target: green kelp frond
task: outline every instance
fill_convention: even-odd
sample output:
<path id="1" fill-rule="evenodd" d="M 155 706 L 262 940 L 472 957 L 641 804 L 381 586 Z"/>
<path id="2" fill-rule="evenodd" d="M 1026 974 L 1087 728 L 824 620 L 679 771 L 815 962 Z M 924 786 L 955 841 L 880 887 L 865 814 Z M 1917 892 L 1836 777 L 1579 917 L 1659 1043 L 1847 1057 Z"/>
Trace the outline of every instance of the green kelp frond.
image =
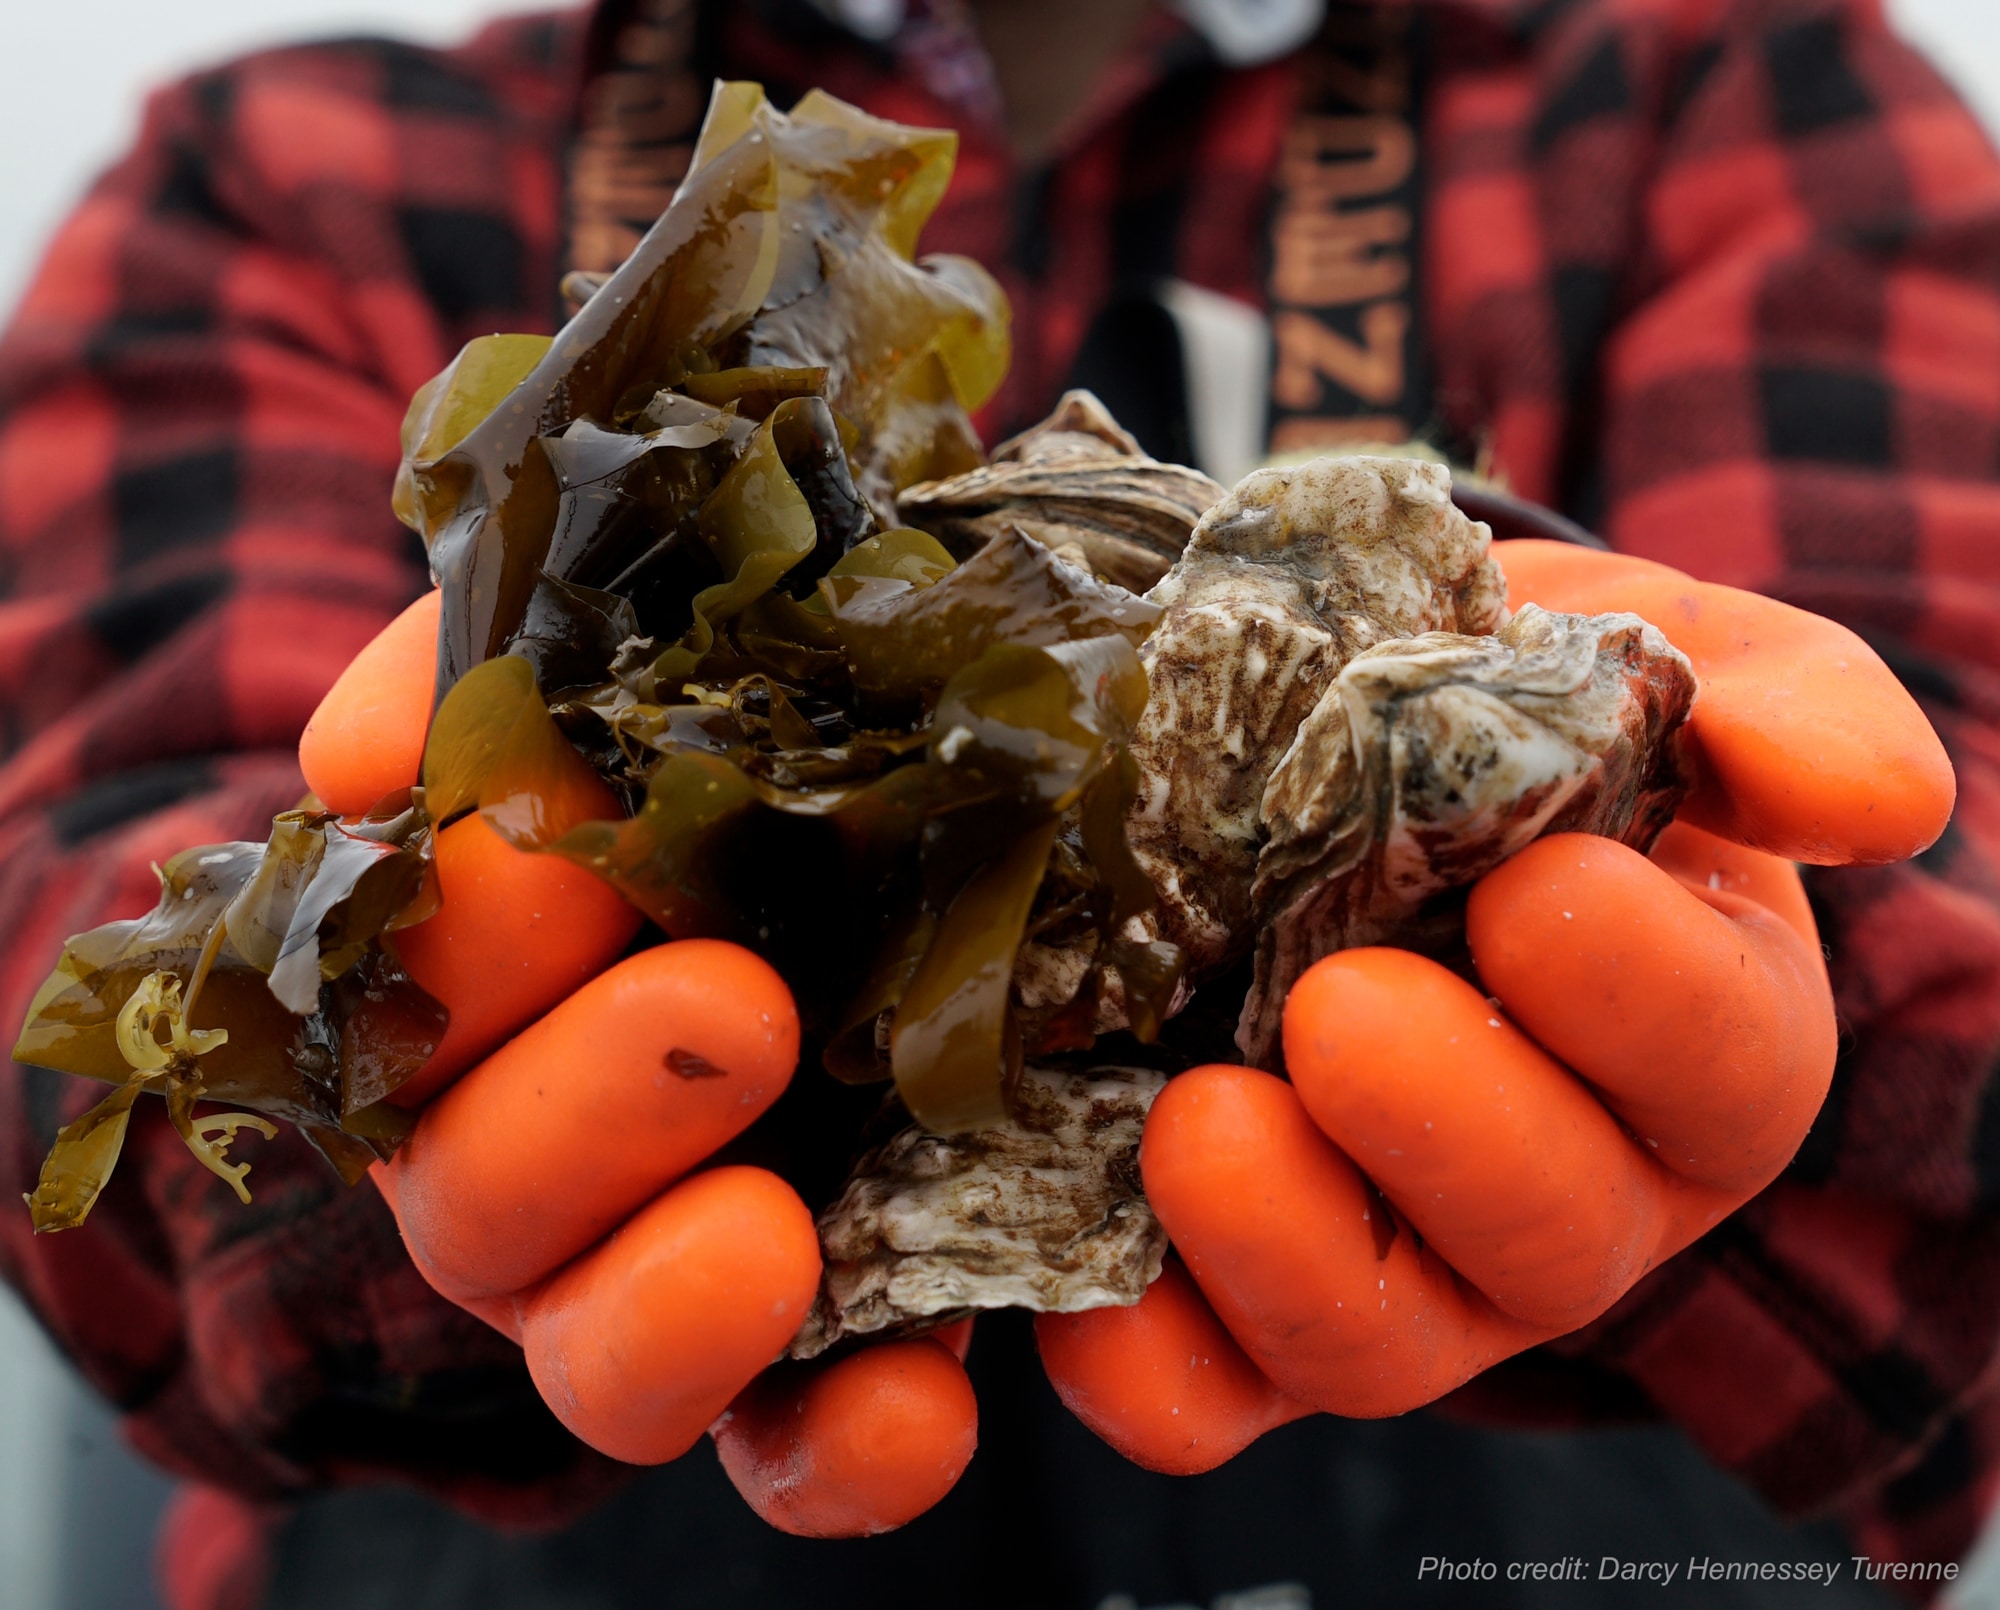
<path id="1" fill-rule="evenodd" d="M 35 1192 L 26 1195 L 36 1233 L 74 1228 L 84 1223 L 120 1157 L 134 1102 L 148 1090 L 166 1096 L 175 1125 L 196 1158 L 231 1185 L 243 1202 L 251 1200 L 244 1180 L 249 1163 L 228 1164 L 226 1150 L 237 1129 L 248 1126 L 274 1139 L 277 1126 L 264 1119 L 239 1112 L 193 1118 L 192 1106 L 204 1094 L 198 1060 L 228 1043 L 228 1029 L 193 1030 L 179 978 L 157 969 L 145 975 L 115 1017 L 114 1040 L 131 1073 L 114 1092 L 60 1132 L 42 1168 Z"/>
<path id="2" fill-rule="evenodd" d="M 407 802 L 391 812 L 344 822 L 323 811 L 286 812 L 275 820 L 270 843 L 208 845 L 185 851 L 160 868 L 161 898 L 152 913 L 74 936 L 32 1003 L 13 1053 L 16 1061 L 104 1081 L 119 1088 L 58 1136 L 32 1200 L 38 1229 L 80 1224 L 117 1161 L 134 1100 L 148 1092 L 167 1098 L 170 1117 L 190 1149 L 243 1196 L 242 1165 L 225 1161 L 229 1141 L 244 1126 L 275 1134 L 262 1117 L 193 1115 L 196 1100 L 212 1100 L 295 1123 L 350 1182 L 401 1142 L 411 1119 L 382 1100 L 420 1068 L 442 1038 L 447 1014 L 380 945 L 381 934 L 435 909 L 429 823 L 421 809 Z M 209 1029 L 190 1026 L 197 1009 Z"/>
<path id="3" fill-rule="evenodd" d="M 31 1008 L 15 1057 L 116 1087 L 60 1139 L 37 1196 L 37 1224 L 77 1224 L 109 1172 L 138 1094 L 160 1093 L 184 1139 L 242 1195 L 229 1144 L 254 1113 L 295 1123 L 351 1181 L 398 1146 L 415 1120 L 387 1100 L 441 1041 L 447 1014 L 398 964 L 393 935 L 437 909 L 433 835 L 473 809 L 517 848 L 572 859 L 608 882 L 670 937 L 725 936 L 765 956 L 790 984 L 824 1066 L 848 1082 L 891 1081 L 921 1120 L 945 1130 L 990 1122 L 1003 1111 L 1008 1073 L 1049 1025 L 1018 1021 L 1008 982 L 1025 939 L 1081 944 L 1115 968 L 1142 1033 L 1158 1022 L 1178 983 L 1178 953 L 1127 936 L 1149 896 L 1120 828 L 1136 784 L 1128 737 L 1147 692 L 1137 652 L 1161 611 L 1016 532 L 958 554 L 897 518 L 898 494 L 985 461 L 971 417 L 999 388 L 1011 350 L 1006 297 L 977 264 L 915 251 L 951 176 L 956 137 L 876 119 L 817 92 L 782 113 L 752 84 L 720 86 L 688 176 L 656 226 L 555 336 L 482 336 L 411 400 L 392 506 L 424 539 L 442 596 L 433 717 L 420 784 L 351 819 L 310 808 L 279 815 L 266 843 L 206 846 L 173 858 L 153 913 L 74 936 Z M 1094 981 L 1055 1024 L 1064 1045 L 1088 1043 Z M 243 1111 L 195 1118 L 196 1097 Z M 188 1029 L 177 979 L 208 1029 Z M 606 786 L 631 814 L 605 812 Z"/>

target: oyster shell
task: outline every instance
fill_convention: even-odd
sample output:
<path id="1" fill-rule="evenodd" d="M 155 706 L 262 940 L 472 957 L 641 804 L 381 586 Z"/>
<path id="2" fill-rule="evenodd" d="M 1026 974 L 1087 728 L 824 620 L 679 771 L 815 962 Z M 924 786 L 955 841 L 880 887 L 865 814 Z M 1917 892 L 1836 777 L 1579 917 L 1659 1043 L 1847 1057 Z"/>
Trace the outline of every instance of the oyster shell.
<path id="1" fill-rule="evenodd" d="M 1321 695 L 1352 657 L 1386 640 L 1431 631 L 1489 634 L 1505 617 L 1505 580 L 1488 554 L 1489 533 L 1454 507 L 1446 468 L 1418 460 L 1356 456 L 1255 472 L 1202 518 L 1181 558 L 1148 596 L 1167 611 L 1140 651 L 1152 688 L 1132 741 L 1141 784 L 1127 827 L 1135 856 L 1158 890 L 1157 936 L 1182 947 L 1196 982 L 1244 953 L 1250 936 L 1252 884 L 1265 831 L 1260 812 L 1267 781 Z"/>
<path id="2" fill-rule="evenodd" d="M 1671 818 L 1685 789 L 1671 736 L 1690 710 L 1696 683 L 1687 658 L 1635 614 L 1576 617 L 1526 606 L 1496 634 L 1480 637 L 1437 632 L 1379 644 L 1350 660 L 1301 726 L 1264 790 L 1259 813 L 1266 840 L 1257 862 L 1250 917 L 1256 934 L 1256 974 L 1238 1027 L 1238 1047 L 1253 1066 L 1276 1067 L 1283 1002 L 1292 984 L 1311 963 L 1340 948 L 1385 943 L 1436 953 L 1455 947 L 1463 915 L 1458 893 L 1534 839 L 1552 832 L 1589 831 L 1646 849 Z"/>
<path id="3" fill-rule="evenodd" d="M 1148 458 L 1091 392 L 1068 392 L 1048 419 L 997 448 L 990 463 L 964 474 L 911 487 L 897 496 L 900 518 L 938 538 L 957 558 L 966 558 L 993 536 L 1016 526 L 1087 571 L 1139 593 L 1157 583 L 1180 554 L 1201 514 L 1224 497 L 1224 488 L 1198 471 Z"/>
<path id="4" fill-rule="evenodd" d="M 912 1125 L 860 1159 L 839 1199 L 818 1219 L 825 1269 L 820 1294 L 789 1352 L 806 1359 L 845 1337 L 911 1329 L 973 1310 L 1008 1306 L 1063 1313 L 1136 1302 L 1160 1270 L 1167 1238 L 1140 1191 L 1137 1157 L 1145 1116 L 1165 1078 L 1147 1069 L 1100 1068 L 1081 1074 L 1029 1066 L 1012 1093 L 1010 1122 L 992 1129 L 946 1138 Z"/>
<path id="5" fill-rule="evenodd" d="M 1159 902 L 1121 937 L 1180 945 L 1189 963 L 1175 1011 L 1198 983 L 1253 953 L 1256 972 L 1236 1029 L 1247 1062 L 1274 1068 L 1284 994 L 1307 965 L 1337 948 L 1384 941 L 1447 955 L 1461 944 L 1463 890 L 1539 834 L 1582 829 L 1646 846 L 1671 816 L 1682 791 L 1673 736 L 1691 706 L 1695 684 L 1687 661 L 1638 616 L 1567 617 L 1527 605 L 1510 624 L 1488 530 L 1455 508 L 1445 467 L 1420 460 L 1356 456 L 1255 473 L 1201 517 L 1181 557 L 1147 597 L 1165 612 L 1139 651 L 1151 685 L 1130 746 L 1140 786 L 1126 820 L 1128 841 Z M 1070 1311 L 1135 1300 L 1158 1270 L 1162 1236 L 1139 1191 L 1135 1149 L 1158 1076 L 1121 1072 L 1064 1085 L 1064 1075 L 1029 1072 L 1014 1092 L 1021 1122 L 945 1140 L 911 1127 L 862 1161 L 820 1227 L 828 1267 L 819 1302 L 792 1349 L 807 1357 L 845 1336 L 900 1329 L 992 1305 Z M 1123 982 L 1092 936 L 1072 944 L 1031 937 L 1016 952 L 1012 999 L 1031 1053 L 1074 1044 L 1080 1018 L 1098 1034 L 1127 1027 Z M 1101 1093 L 1107 1076 L 1126 1081 L 1121 1108 Z"/>

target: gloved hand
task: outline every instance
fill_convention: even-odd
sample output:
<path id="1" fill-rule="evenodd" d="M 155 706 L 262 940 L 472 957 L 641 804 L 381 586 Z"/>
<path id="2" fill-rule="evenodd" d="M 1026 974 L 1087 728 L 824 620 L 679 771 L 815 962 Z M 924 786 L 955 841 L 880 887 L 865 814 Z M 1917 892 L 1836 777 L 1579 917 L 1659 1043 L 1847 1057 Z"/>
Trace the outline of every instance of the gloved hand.
<path id="1" fill-rule="evenodd" d="M 1150 1469 L 1187 1473 L 1217 1466 L 1271 1427 L 1317 1409 L 1352 1416 L 1393 1415 L 1432 1401 L 1504 1357 L 1588 1323 L 1638 1280 L 1770 1183 L 1794 1154 L 1826 1095 L 1836 1051 L 1832 1001 L 1812 916 L 1793 864 L 1886 863 L 1918 853 L 1942 832 L 1955 797 L 1951 767 L 1921 712 L 1879 659 L 1846 629 L 1771 600 L 1694 580 L 1658 564 L 1543 541 L 1500 545 L 1512 600 L 1583 613 L 1632 610 L 1691 657 L 1701 688 L 1684 739 L 1694 787 L 1650 858 L 1607 839 L 1571 834 L 1542 839 L 1484 878 L 1471 892 L 1466 931 L 1483 992 L 1431 961 L 1386 947 L 1339 952 L 1307 971 L 1286 1002 L 1283 1037 L 1290 1083 L 1250 1069 L 1212 1065 L 1177 1076 L 1154 1103 L 1141 1145 L 1143 1183 L 1179 1257 L 1136 1307 L 1037 1318 L 1043 1362 L 1065 1403 L 1113 1446 Z"/>
<path id="2" fill-rule="evenodd" d="M 718 940 L 662 944 L 622 959 L 641 919 L 604 883 L 569 861 L 512 847 L 475 811 L 437 834 L 438 913 L 388 938 L 410 975 L 451 1010 L 445 1041 L 395 1100 L 423 1109 L 412 1138 L 375 1176 L 419 1268 L 438 1291 L 520 1342 L 541 1395 L 575 1435 L 610 1456 L 645 1465 L 678 1458 L 711 1428 L 729 1476 L 765 1520 L 808 1536 L 858 1535 L 904 1524 L 950 1490 L 976 1446 L 976 1406 L 958 1354 L 933 1337 L 883 1343 L 819 1366 L 773 1365 L 810 1306 L 822 1267 L 812 1214 L 786 1182 L 758 1167 L 701 1165 L 778 1100 L 798 1060 L 799 1024 L 787 986 L 759 957 Z M 328 808 L 351 815 L 418 778 L 430 710 L 439 608 L 437 593 L 420 600 L 356 657 L 309 723 L 299 753 L 308 784 Z M 610 789 L 582 774 L 553 805 L 552 831 L 621 813 Z"/>

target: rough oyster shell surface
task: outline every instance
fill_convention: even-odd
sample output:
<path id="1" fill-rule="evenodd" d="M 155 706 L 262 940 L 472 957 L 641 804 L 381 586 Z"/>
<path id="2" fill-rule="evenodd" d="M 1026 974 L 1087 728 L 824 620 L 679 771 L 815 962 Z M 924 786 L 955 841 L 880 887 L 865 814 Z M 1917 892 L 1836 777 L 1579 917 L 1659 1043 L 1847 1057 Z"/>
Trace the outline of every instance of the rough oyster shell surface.
<path id="1" fill-rule="evenodd" d="M 993 1129 L 945 1138 L 911 1125 L 858 1161 L 840 1198 L 819 1217 L 825 1268 L 820 1295 L 790 1350 L 793 1357 L 810 1358 L 844 1337 L 903 1330 L 970 1310 L 1009 1306 L 1061 1313 L 1136 1302 L 1160 1269 L 1167 1237 L 1142 1195 L 1136 1157 L 1145 1115 L 1165 1078 L 1147 1069 L 1103 1068 L 1080 1074 L 1029 1067 L 1013 1092 L 1011 1121 Z"/>
<path id="2" fill-rule="evenodd" d="M 901 519 L 935 536 L 960 559 L 968 556 L 992 537 L 1016 526 L 1081 568 L 1139 593 L 1154 585 L 1179 556 L 1202 513 L 1225 496 L 1224 488 L 1197 470 L 1148 458 L 1091 393 L 1073 390 L 1047 420 L 1000 446 L 988 464 L 952 478 L 913 486 L 897 497 Z"/>
<path id="3" fill-rule="evenodd" d="M 1238 1027 L 1238 1047 L 1254 1066 L 1276 1066 L 1283 999 L 1304 968 L 1333 951 L 1377 942 L 1436 952 L 1455 943 L 1462 917 L 1458 901 L 1439 898 L 1461 890 L 1544 833 L 1581 830 L 1648 848 L 1678 806 L 1684 787 L 1671 738 L 1691 707 L 1696 685 L 1689 661 L 1653 627 L 1632 614 L 1575 617 L 1528 605 L 1491 637 L 1433 633 L 1382 643 L 1351 659 L 1301 726 L 1263 791 L 1259 817 L 1266 836 L 1252 890 L 1257 972 Z"/>
<path id="4" fill-rule="evenodd" d="M 1490 534 L 1452 505 L 1448 470 L 1421 460 L 1355 456 L 1254 473 L 1203 517 L 1179 561 L 1148 597 L 1166 612 L 1140 651 L 1152 689 L 1132 742 L 1142 781 L 1127 827 L 1135 855 L 1159 891 L 1158 935 L 1184 948 L 1196 980 L 1233 960 L 1248 943 L 1253 878 L 1265 831 L 1259 812 L 1269 776 L 1325 690 L 1353 656 L 1385 640 L 1430 631 L 1488 634 L 1505 618 L 1505 580 L 1488 553 Z"/>

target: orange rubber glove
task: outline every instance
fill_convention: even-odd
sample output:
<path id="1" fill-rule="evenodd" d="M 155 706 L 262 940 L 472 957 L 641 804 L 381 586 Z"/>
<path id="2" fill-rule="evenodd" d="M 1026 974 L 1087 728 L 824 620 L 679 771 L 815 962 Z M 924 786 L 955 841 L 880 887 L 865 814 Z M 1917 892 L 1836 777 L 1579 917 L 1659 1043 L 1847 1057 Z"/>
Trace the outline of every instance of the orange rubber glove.
<path id="1" fill-rule="evenodd" d="M 1313 1411 L 1392 1416 L 1434 1400 L 1508 1355 L 1588 1323 L 1643 1276 L 1769 1184 L 1794 1154 L 1826 1095 L 1836 1051 L 1832 1000 L 1813 921 L 1793 863 L 1886 863 L 1918 853 L 1942 832 L 1955 798 L 1950 763 L 1918 708 L 1874 653 L 1845 628 L 1765 598 L 1696 581 L 1661 565 L 1543 541 L 1500 545 L 1512 600 L 1585 613 L 1631 610 L 1655 624 L 1692 659 L 1701 687 L 1685 737 L 1693 790 L 1650 858 L 1605 839 L 1568 833 L 1537 842 L 1475 885 L 1466 915 L 1469 946 L 1484 992 L 1429 960 L 1385 947 L 1336 953 L 1306 972 L 1287 1001 L 1283 1036 L 1290 1083 L 1240 1066 L 1197 1068 L 1171 1081 L 1152 1109 L 1142 1143 L 1143 1182 L 1180 1258 L 1134 1308 L 1037 1317 L 1043 1361 L 1065 1403 L 1117 1449 L 1152 1469 L 1188 1474 L 1221 1464 L 1267 1429 Z"/>
<path id="2" fill-rule="evenodd" d="M 786 1088 L 799 1055 L 799 1021 L 785 982 L 757 956 L 720 940 L 667 943 L 619 960 L 641 925 L 637 913 L 595 876 L 563 859 L 514 848 L 474 812 L 437 834 L 440 911 L 389 939 L 411 976 L 451 1010 L 445 1041 L 396 1099 L 423 1110 L 411 1140 L 374 1174 L 418 1267 L 438 1291 L 520 1342 L 541 1395 L 575 1435 L 611 1457 L 647 1465 L 680 1457 L 711 1428 L 726 1471 L 759 1515 L 785 1530 L 820 1537 L 887 1531 L 929 1508 L 956 1482 L 976 1447 L 976 1407 L 958 1353 L 931 1337 L 884 1343 L 820 1365 L 773 1364 L 803 1320 L 822 1271 L 813 1215 L 786 1182 L 758 1167 L 701 1165 L 766 1111 Z M 305 779 L 327 808 L 353 814 L 418 778 L 431 703 L 439 606 L 437 593 L 418 601 L 358 656 L 323 702 L 300 741 Z M 553 830 L 620 813 L 615 795 L 594 780 L 574 790 Z"/>

